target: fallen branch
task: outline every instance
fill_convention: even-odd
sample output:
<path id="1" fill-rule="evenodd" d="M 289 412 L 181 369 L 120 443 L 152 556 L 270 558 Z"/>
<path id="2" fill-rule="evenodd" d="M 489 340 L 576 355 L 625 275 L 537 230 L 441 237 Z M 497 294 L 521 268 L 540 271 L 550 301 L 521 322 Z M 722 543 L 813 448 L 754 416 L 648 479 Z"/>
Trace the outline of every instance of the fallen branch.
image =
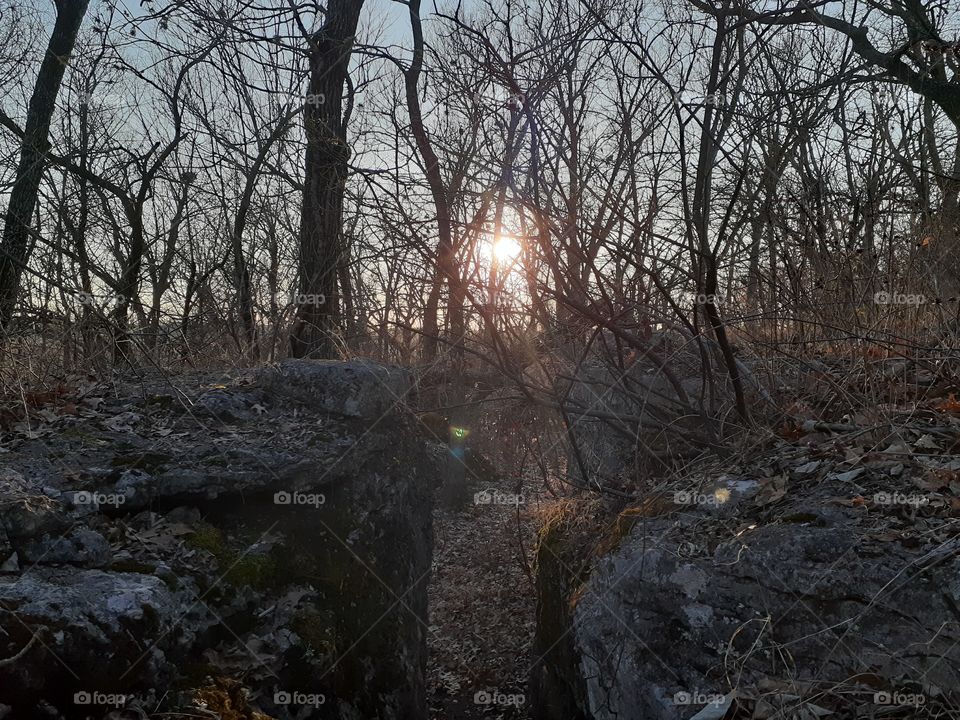
<path id="1" fill-rule="evenodd" d="M 14 664 L 24 657 L 36 643 L 39 639 L 39 633 L 47 629 L 46 626 L 40 626 L 32 636 L 29 642 L 15 655 L 4 659 L 0 659 L 0 667 L 6 667 Z"/>

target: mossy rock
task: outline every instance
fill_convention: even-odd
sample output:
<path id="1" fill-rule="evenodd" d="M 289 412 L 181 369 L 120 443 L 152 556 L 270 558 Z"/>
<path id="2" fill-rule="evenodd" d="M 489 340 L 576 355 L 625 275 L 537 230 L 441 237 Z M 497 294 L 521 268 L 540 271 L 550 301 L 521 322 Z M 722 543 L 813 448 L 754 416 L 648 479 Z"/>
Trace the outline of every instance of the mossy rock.
<path id="1" fill-rule="evenodd" d="M 306 646 L 317 654 L 333 657 L 339 656 L 337 634 L 334 628 L 334 618 L 328 613 L 320 612 L 315 606 L 301 608 L 296 611 L 289 624 L 290 629 L 298 635 L 304 642 Z"/>
<path id="2" fill-rule="evenodd" d="M 625 508 L 621 511 L 603 534 L 593 550 L 593 557 L 601 557 L 609 554 L 616 550 L 638 521 L 658 517 L 677 509 L 668 496 L 659 494 L 648 498 L 638 505 Z"/>
<path id="3" fill-rule="evenodd" d="M 215 678 L 213 684 L 197 689 L 195 693 L 195 700 L 221 720 L 274 720 L 270 717 L 250 707 L 246 688 L 240 682 L 227 678 Z"/>
<path id="4" fill-rule="evenodd" d="M 136 452 L 122 453 L 115 455 L 111 461 L 112 467 L 120 467 L 128 469 L 138 469 L 150 473 L 161 469 L 172 462 L 172 458 L 168 454 L 152 451 L 144 451 L 142 452 Z"/>
<path id="5" fill-rule="evenodd" d="M 148 405 L 157 407 L 164 410 L 169 410 L 178 405 L 177 398 L 172 395 L 162 394 L 157 394 L 149 397 L 147 400 Z"/>
<path id="6" fill-rule="evenodd" d="M 217 528 L 206 523 L 200 523 L 193 534 L 189 536 L 186 542 L 188 546 L 198 549 L 205 550 L 219 559 L 225 553 L 227 548 L 221 531 Z"/>
<path id="7" fill-rule="evenodd" d="M 63 429 L 62 436 L 65 437 L 80 440 L 86 444 L 101 446 L 110 445 L 109 441 L 88 432 L 80 426 L 74 426 Z"/>
<path id="8" fill-rule="evenodd" d="M 278 570 L 277 561 L 273 554 L 252 554 L 230 547 L 221 530 L 206 523 L 199 525 L 195 533 L 187 539 L 187 545 L 210 553 L 216 561 L 219 572 L 223 573 L 223 579 L 230 584 L 238 587 L 245 586 L 261 589 L 277 586 Z"/>
<path id="9" fill-rule="evenodd" d="M 576 603 L 583 594 L 590 571 L 590 553 L 583 550 L 591 546 L 597 530 L 590 504 L 568 500 L 556 504 L 545 519 L 538 536 L 537 549 L 537 626 L 534 653 L 541 659 L 531 671 L 531 688 L 539 715 L 544 720 L 579 720 L 583 717 L 577 708 L 582 707 L 586 691 L 582 681 L 574 672 L 579 663 L 570 628 Z M 571 673 L 561 674 L 557 668 L 571 668 Z"/>

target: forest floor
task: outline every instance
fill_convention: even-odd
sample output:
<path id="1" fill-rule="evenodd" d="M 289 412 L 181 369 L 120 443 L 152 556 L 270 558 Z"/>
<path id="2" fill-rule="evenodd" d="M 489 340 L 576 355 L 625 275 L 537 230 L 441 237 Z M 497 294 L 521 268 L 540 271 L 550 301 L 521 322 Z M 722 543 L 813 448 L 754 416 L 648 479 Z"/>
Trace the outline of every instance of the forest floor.
<path id="1" fill-rule="evenodd" d="M 529 717 L 528 681 L 532 659 L 531 650 L 535 626 L 535 594 L 532 576 L 536 535 L 543 512 L 553 499 L 546 493 L 526 492 L 519 504 L 476 504 L 472 496 L 467 507 L 454 510 L 438 506 L 434 518 L 435 542 L 432 577 L 429 592 L 430 613 L 428 691 L 432 720 L 512 719 Z M 490 484 L 489 492 L 511 493 L 516 489 L 505 479 Z"/>

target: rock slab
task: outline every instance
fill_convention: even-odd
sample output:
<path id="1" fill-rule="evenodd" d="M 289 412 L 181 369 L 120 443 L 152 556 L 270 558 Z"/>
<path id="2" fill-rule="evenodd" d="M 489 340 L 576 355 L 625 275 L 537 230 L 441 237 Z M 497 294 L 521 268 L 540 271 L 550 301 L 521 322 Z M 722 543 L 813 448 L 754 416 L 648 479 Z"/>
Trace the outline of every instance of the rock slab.
<path id="1" fill-rule="evenodd" d="M 425 688 L 427 591 L 432 551 L 432 502 L 439 469 L 404 401 L 413 385 L 407 372 L 363 362 L 290 361 L 240 377 L 158 378 L 155 385 L 112 388 L 120 404 L 58 420 L 40 437 L 17 438 L 6 447 L 0 492 L 0 704 L 18 718 L 104 717 L 120 706 L 153 708 L 162 700 L 169 712 L 203 709 L 196 698 L 209 697 L 212 678 L 241 678 L 251 707 L 280 720 L 427 717 Z"/>

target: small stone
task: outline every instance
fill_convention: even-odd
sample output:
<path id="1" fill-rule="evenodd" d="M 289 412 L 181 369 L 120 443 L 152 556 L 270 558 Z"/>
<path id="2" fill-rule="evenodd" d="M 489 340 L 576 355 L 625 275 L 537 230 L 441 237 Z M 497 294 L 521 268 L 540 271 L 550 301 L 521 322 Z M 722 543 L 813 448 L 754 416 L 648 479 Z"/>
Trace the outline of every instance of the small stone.
<path id="1" fill-rule="evenodd" d="M 110 545 L 100 533 L 80 527 L 63 536 L 55 536 L 45 535 L 41 538 L 31 538 L 20 546 L 20 551 L 25 562 L 41 564 L 72 564 L 87 567 L 103 567 L 111 562 L 112 554 Z"/>
<path id="2" fill-rule="evenodd" d="M 0 573 L 12 573 L 19 572 L 20 568 L 19 564 L 19 560 L 17 552 L 13 552 L 0 566 Z M 0 719 L 4 716 L 0 715 Z"/>
<path id="3" fill-rule="evenodd" d="M 195 524 L 200 522 L 201 518 L 201 514 L 199 509 L 195 507 L 185 506 L 178 506 L 165 515 L 166 522 L 174 523 Z"/>

